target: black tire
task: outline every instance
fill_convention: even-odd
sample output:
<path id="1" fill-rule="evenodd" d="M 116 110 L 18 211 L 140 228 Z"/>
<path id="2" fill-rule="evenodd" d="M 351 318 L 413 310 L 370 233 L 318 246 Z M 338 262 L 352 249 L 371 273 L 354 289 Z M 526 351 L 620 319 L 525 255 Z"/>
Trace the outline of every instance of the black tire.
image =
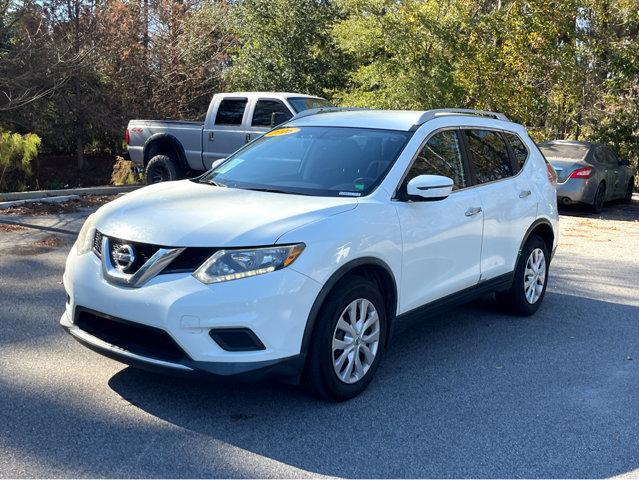
<path id="1" fill-rule="evenodd" d="M 174 160 L 170 157 L 166 155 L 157 155 L 152 157 L 148 163 L 145 170 L 145 177 L 147 185 L 149 185 L 166 181 L 173 181 L 182 178 L 182 171 Z"/>
<path id="2" fill-rule="evenodd" d="M 598 187 L 592 205 L 590 205 L 590 211 L 594 213 L 600 213 L 602 212 L 605 201 L 606 188 L 605 183 L 601 182 Z"/>
<path id="3" fill-rule="evenodd" d="M 376 284 L 364 278 L 357 276 L 349 276 L 340 281 L 326 299 L 317 319 L 315 325 L 304 375 L 305 384 L 314 395 L 327 400 L 342 401 L 350 399 L 358 395 L 368 386 L 376 371 L 383 355 L 386 340 L 387 324 L 384 301 Z M 370 366 L 360 379 L 350 383 L 346 383 L 339 378 L 335 370 L 333 362 L 340 356 L 339 351 L 334 352 L 332 347 L 334 335 L 337 331 L 337 324 L 347 306 L 359 299 L 367 299 L 376 310 L 379 320 L 379 336 L 376 353 Z M 363 352 L 360 357 L 360 364 L 365 357 Z M 367 329 L 361 334 L 371 331 Z"/>
<path id="4" fill-rule="evenodd" d="M 632 196 L 634 188 L 634 178 L 631 178 L 627 186 L 626 192 L 624 196 L 623 201 L 624 203 L 628 204 L 632 203 Z"/>
<path id="5" fill-rule="evenodd" d="M 520 316 L 529 316 L 534 314 L 540 306 L 544 298 L 548 280 L 548 271 L 550 260 L 549 253 L 546 245 L 542 238 L 536 235 L 532 235 L 527 241 L 522 250 L 514 273 L 513 282 L 509 290 L 501 292 L 496 292 L 496 297 L 499 304 L 509 313 Z M 525 277 L 526 266 L 531 255 L 536 249 L 540 249 L 543 253 L 545 261 L 545 271 L 542 290 L 540 296 L 532 303 L 526 298 Z"/>

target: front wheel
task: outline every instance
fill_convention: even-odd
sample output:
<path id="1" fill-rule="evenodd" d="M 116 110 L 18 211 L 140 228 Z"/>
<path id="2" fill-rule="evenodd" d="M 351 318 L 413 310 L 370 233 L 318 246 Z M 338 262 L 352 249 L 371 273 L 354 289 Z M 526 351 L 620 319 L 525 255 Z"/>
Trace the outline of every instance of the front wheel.
<path id="1" fill-rule="evenodd" d="M 634 188 L 634 179 L 630 179 L 628 183 L 626 191 L 623 200 L 624 203 L 630 204 L 632 201 L 632 196 Z"/>
<path id="2" fill-rule="evenodd" d="M 361 277 L 353 276 L 342 280 L 334 289 L 327 299 L 318 317 L 314 332 L 305 374 L 306 384 L 315 395 L 327 399 L 342 401 L 355 397 L 365 389 L 371 381 L 383 354 L 386 337 L 387 320 L 384 308 L 384 301 L 376 285 L 372 282 Z"/>
<path id="3" fill-rule="evenodd" d="M 598 187 L 592 205 L 590 205 L 590 210 L 594 213 L 600 213 L 603 209 L 604 204 L 605 200 L 606 188 L 605 183 L 601 182 Z"/>
<path id="4" fill-rule="evenodd" d="M 547 246 L 541 237 L 534 235 L 526 242 L 523 248 L 514 273 L 513 282 L 509 290 L 496 293 L 497 301 L 504 306 L 508 312 L 521 316 L 528 316 L 534 314 L 540 306 L 544 298 L 548 279 L 549 257 Z"/>

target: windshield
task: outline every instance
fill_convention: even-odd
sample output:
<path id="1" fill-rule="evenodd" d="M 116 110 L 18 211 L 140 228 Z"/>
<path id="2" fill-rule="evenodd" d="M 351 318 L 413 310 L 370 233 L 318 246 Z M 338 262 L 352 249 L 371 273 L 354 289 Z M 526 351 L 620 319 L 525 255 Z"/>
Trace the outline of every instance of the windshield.
<path id="1" fill-rule="evenodd" d="M 289 97 L 288 100 L 291 105 L 294 109 L 296 113 L 307 110 L 311 109 L 327 107 L 332 107 L 333 105 L 327 100 L 322 98 L 304 97 Z"/>
<path id="2" fill-rule="evenodd" d="M 539 148 L 547 159 L 552 160 L 561 160 L 580 161 L 584 160 L 588 153 L 589 147 L 582 145 L 559 144 L 553 143 L 545 143 L 539 145 Z"/>
<path id="3" fill-rule="evenodd" d="M 359 128 L 329 127 L 286 127 L 272 130 L 237 152 L 199 179 L 200 182 L 238 188 L 320 196 L 359 196 L 367 194 L 380 183 L 413 133 L 400 131 Z"/>

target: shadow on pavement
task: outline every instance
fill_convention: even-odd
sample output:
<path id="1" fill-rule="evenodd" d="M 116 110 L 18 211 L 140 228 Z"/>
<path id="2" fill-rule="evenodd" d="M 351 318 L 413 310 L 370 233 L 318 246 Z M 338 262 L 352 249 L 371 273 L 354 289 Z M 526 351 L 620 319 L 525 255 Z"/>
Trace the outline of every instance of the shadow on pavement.
<path id="1" fill-rule="evenodd" d="M 356 477 L 608 477 L 639 468 L 639 410 L 635 399 L 639 386 L 639 308 L 549 292 L 537 316 L 519 319 L 499 314 L 491 302 L 485 300 L 418 323 L 401 326 L 371 386 L 362 396 L 341 405 L 318 401 L 297 388 L 275 385 L 221 384 L 157 376 L 127 367 L 112 377 L 108 386 L 132 404 L 171 424 L 317 474 Z"/>
<path id="2" fill-rule="evenodd" d="M 559 213 L 562 215 L 606 220 L 627 221 L 635 221 L 639 220 L 639 202 L 635 198 L 631 203 L 627 204 L 617 201 L 606 203 L 602 212 L 598 214 L 590 212 L 587 205 L 570 205 L 572 206 L 559 205 Z"/>

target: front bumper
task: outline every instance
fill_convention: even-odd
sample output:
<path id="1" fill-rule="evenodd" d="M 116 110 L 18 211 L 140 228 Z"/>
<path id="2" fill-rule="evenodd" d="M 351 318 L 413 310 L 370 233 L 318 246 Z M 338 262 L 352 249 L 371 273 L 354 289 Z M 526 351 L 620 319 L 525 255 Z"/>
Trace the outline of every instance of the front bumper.
<path id="1" fill-rule="evenodd" d="M 210 374 L 222 377 L 235 377 L 252 380 L 267 376 L 292 377 L 299 373 L 303 364 L 302 339 L 311 308 L 321 288 L 319 283 L 289 268 L 258 276 L 210 285 L 204 285 L 187 273 L 158 275 L 140 288 L 131 288 L 114 285 L 103 279 L 100 259 L 91 252 L 78 257 L 74 246 L 68 257 L 63 282 L 68 296 L 66 310 L 59 323 L 79 342 L 97 352 L 130 365 L 177 374 Z M 185 354 L 185 358 L 178 361 L 169 361 L 142 354 L 105 341 L 80 328 L 77 321 L 77 311 L 91 310 L 105 317 L 113 317 L 129 323 L 154 328 L 166 333 Z M 249 328 L 263 344 L 264 349 L 247 351 L 227 351 L 209 335 L 210 330 L 219 328 Z"/>
<path id="2" fill-rule="evenodd" d="M 86 347 L 100 354 L 119 362 L 149 371 L 172 375 L 192 377 L 213 377 L 246 381 L 255 381 L 267 378 L 275 378 L 296 380 L 303 369 L 305 358 L 305 354 L 299 354 L 283 359 L 253 362 L 201 362 L 190 360 L 175 362 L 166 361 L 134 353 L 113 345 L 87 333 L 72 323 L 65 311 L 60 320 L 60 324 L 73 338 Z"/>

